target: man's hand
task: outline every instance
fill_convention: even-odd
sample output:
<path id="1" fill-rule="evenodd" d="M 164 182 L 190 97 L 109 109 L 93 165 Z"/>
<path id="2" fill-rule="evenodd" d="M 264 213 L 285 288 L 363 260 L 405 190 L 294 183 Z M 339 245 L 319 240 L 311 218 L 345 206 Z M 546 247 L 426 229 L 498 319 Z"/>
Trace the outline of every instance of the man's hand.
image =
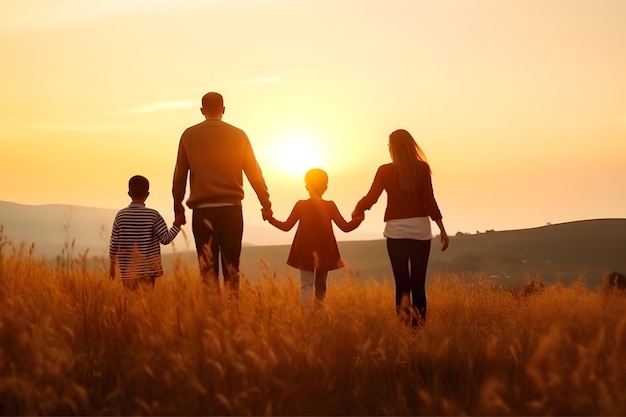
<path id="1" fill-rule="evenodd" d="M 273 215 L 273 212 L 271 208 L 262 208 L 261 211 L 263 220 L 266 221 L 270 219 Z"/>
<path id="2" fill-rule="evenodd" d="M 186 218 L 184 210 L 180 212 L 177 212 L 175 215 L 175 219 L 173 224 L 178 227 L 180 227 L 185 224 L 186 224 Z"/>

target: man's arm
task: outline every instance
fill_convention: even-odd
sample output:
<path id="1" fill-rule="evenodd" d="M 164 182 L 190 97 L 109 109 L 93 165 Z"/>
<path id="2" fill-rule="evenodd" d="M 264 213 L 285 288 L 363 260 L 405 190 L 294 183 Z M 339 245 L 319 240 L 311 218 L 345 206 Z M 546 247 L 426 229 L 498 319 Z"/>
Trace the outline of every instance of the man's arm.
<path id="1" fill-rule="evenodd" d="M 243 170 L 250 184 L 257 195 L 262 207 L 262 211 L 264 219 L 268 218 L 272 216 L 271 204 L 268 189 L 260 168 L 257 161 L 248 138 L 246 136 L 246 143 L 244 151 Z"/>
<path id="2" fill-rule="evenodd" d="M 175 218 L 176 218 L 175 222 L 181 225 L 186 224 L 185 213 L 185 209 L 183 205 L 183 201 L 185 194 L 189 169 L 189 165 L 185 149 L 181 138 L 179 145 L 177 158 L 173 178 L 173 183 L 172 190 Z"/>

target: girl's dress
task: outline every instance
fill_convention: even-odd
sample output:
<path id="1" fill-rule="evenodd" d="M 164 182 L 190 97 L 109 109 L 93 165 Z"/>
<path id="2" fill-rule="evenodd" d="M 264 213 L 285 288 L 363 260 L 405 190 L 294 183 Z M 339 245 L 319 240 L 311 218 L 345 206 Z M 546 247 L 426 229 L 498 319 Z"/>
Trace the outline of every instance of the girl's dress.
<path id="1" fill-rule="evenodd" d="M 295 217 L 298 221 L 298 225 L 287 261 L 288 265 L 301 270 L 312 271 L 318 270 L 327 271 L 338 269 L 344 266 L 335 237 L 332 225 L 332 220 L 344 231 L 352 228 L 340 214 L 334 202 L 320 199 L 298 200 L 294 207 L 290 218 Z"/>

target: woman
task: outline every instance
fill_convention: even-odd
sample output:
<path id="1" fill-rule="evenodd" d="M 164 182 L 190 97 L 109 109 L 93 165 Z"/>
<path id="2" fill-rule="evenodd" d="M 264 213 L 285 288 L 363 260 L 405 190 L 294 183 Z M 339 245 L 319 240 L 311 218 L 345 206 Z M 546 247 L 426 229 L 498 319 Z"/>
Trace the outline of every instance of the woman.
<path id="1" fill-rule="evenodd" d="M 396 288 L 396 306 L 399 316 L 408 312 L 413 326 L 421 325 L 426 318 L 427 305 L 425 289 L 426 274 L 432 237 L 430 219 L 436 223 L 440 230 L 442 246 L 441 250 L 445 252 L 450 242 L 442 221 L 442 216 L 434 196 L 431 179 L 431 172 L 425 156 L 421 149 L 409 132 L 405 130 L 395 130 L 389 137 L 389 149 L 392 162 L 379 167 L 369 191 L 358 203 L 353 213 L 353 218 L 360 217 L 377 202 L 383 190 L 387 191 L 387 205 L 384 217 L 386 223 L 384 235 L 387 239 L 387 249 L 393 272 Z"/>

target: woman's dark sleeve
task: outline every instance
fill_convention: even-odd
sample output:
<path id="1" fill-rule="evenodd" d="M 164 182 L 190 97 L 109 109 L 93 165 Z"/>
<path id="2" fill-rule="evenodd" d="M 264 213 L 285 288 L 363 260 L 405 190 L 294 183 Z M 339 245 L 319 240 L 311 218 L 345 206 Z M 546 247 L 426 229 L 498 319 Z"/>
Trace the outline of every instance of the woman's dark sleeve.
<path id="1" fill-rule="evenodd" d="M 354 211 L 358 213 L 364 213 L 365 210 L 369 210 L 377 201 L 384 189 L 384 184 L 382 172 L 382 167 L 379 167 L 377 171 L 371 186 L 368 192 L 357 204 Z"/>
<path id="2" fill-rule="evenodd" d="M 442 219 L 442 215 L 439 208 L 435 198 L 432 183 L 432 178 L 427 168 L 420 173 L 420 182 L 421 198 L 423 202 L 428 214 L 434 221 Z"/>

